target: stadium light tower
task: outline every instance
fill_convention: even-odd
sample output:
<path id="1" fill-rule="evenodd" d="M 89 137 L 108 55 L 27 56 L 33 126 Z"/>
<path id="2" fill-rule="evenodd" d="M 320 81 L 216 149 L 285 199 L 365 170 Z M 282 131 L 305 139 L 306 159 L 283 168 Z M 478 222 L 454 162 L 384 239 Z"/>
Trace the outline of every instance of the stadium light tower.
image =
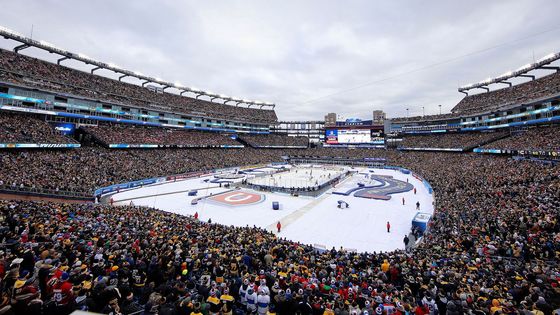
<path id="1" fill-rule="evenodd" d="M 425 108 L 426 107 L 422 106 L 423 114 L 422 116 L 424 117 L 425 115 Z"/>
<path id="2" fill-rule="evenodd" d="M 407 119 L 409 116 L 409 108 L 406 108 L 407 114 Z"/>
<path id="3" fill-rule="evenodd" d="M 441 104 L 437 106 L 439 106 L 439 113 L 441 116 L 441 109 L 442 105 Z"/>

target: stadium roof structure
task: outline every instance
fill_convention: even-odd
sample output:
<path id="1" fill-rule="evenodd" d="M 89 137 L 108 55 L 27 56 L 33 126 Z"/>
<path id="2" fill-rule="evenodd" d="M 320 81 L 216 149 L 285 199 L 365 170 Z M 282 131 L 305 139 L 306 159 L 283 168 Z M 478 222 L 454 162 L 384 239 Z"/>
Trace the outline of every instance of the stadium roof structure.
<path id="1" fill-rule="evenodd" d="M 494 78 L 489 78 L 483 81 L 476 83 L 465 85 L 458 88 L 458 91 L 464 94 L 468 95 L 467 91 L 478 88 L 486 90 L 488 93 L 489 89 L 488 86 L 494 84 L 505 84 L 511 87 L 512 83 L 506 80 L 516 77 L 528 77 L 535 81 L 535 76 L 527 73 L 539 69 L 560 71 L 560 67 L 556 66 L 547 66 L 550 64 L 560 59 L 560 52 L 558 53 L 551 53 L 533 63 L 527 64 L 514 71 L 509 71 L 501 75 Z"/>
<path id="2" fill-rule="evenodd" d="M 91 70 L 92 75 L 96 70 L 105 69 L 122 75 L 117 79 L 120 81 L 126 77 L 133 77 L 145 81 L 140 85 L 144 86 L 149 83 L 159 84 L 164 92 L 167 88 L 174 88 L 180 91 L 179 95 L 186 93 L 191 93 L 195 94 L 197 99 L 202 96 L 208 96 L 212 102 L 217 99 L 223 100 L 223 104 L 230 102 L 234 102 L 236 107 L 243 103 L 249 108 L 252 106 L 257 106 L 261 109 L 267 107 L 274 109 L 276 105 L 272 103 L 259 101 L 255 101 L 218 94 L 205 91 L 192 87 L 186 87 L 179 83 L 173 83 L 157 78 L 146 76 L 141 73 L 124 69 L 111 63 L 100 62 L 80 53 L 74 53 L 60 48 L 48 42 L 41 40 L 36 40 L 27 37 L 19 33 L 4 27 L 0 26 L 0 35 L 6 39 L 11 39 L 22 44 L 14 47 L 13 51 L 17 53 L 22 50 L 30 47 L 34 47 L 40 49 L 62 56 L 56 63 L 60 65 L 65 60 L 71 59 L 83 62 L 88 65 L 95 66 Z"/>

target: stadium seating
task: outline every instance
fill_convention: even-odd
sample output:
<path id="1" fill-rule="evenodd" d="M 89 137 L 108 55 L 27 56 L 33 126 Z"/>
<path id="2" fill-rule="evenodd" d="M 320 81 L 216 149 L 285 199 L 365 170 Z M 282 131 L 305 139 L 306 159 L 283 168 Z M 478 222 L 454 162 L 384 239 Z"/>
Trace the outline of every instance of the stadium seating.
<path id="1" fill-rule="evenodd" d="M 228 167 L 283 161 L 283 156 L 301 156 L 329 158 L 384 158 L 387 164 L 411 169 L 431 183 L 435 198 L 433 218 L 420 242 L 408 250 L 377 253 L 352 253 L 336 249 L 316 251 L 312 246 L 280 238 L 262 228 L 223 226 L 151 208 L 94 204 L 73 204 L 0 199 L 0 296 L 0 314 L 67 314 L 76 309 L 107 314 L 247 314 L 248 299 L 269 299 L 269 310 L 280 314 L 551 314 L 560 307 L 560 271 L 558 263 L 560 251 L 560 164 L 517 160 L 503 156 L 383 150 L 315 148 L 311 149 L 266 149 L 261 147 L 306 145 L 309 140 L 276 135 L 240 135 L 241 140 L 253 146 L 240 149 L 200 148 L 191 149 L 113 150 L 94 144 L 71 150 L 0 150 L 0 189 L 4 194 L 22 189 L 54 193 L 70 192 L 91 197 L 95 188 L 141 179 Z M 277 120 L 274 111 L 238 108 L 167 94 L 156 94 L 140 87 L 89 74 L 0 50 L 0 81 L 132 105 L 165 106 L 184 112 L 200 111 L 216 117 L 266 122 Z M 117 143 L 200 146 L 237 143 L 221 134 L 124 126 L 102 125 L 83 129 L 104 144 Z M 558 91 L 558 73 L 519 86 L 464 98 L 454 110 L 455 114 L 478 112 L 552 95 Z M 38 118 L 0 112 L 0 142 L 70 142 L 74 140 L 57 134 L 48 123 Z M 508 133 L 469 133 L 405 136 L 403 146 L 465 149 L 484 144 Z M 559 150 L 559 127 L 538 127 L 493 142 L 485 147 L 518 150 Z M 262 302 L 254 304 L 260 314 L 267 314 Z"/>
<path id="2" fill-rule="evenodd" d="M 15 188 L 28 188 L 72 192 L 78 192 L 91 196 L 95 189 L 113 184 L 148 178 L 205 170 L 243 165 L 256 164 L 273 161 L 281 161 L 280 152 L 268 151 L 261 151 L 257 152 L 252 149 L 198 149 L 194 150 L 174 149 L 146 150 L 139 149 L 123 150 L 114 150 L 97 147 L 85 147 L 62 153 L 56 150 L 38 151 L 0 151 L 0 164 L 2 168 L 0 175 L 0 183 Z"/>
<path id="3" fill-rule="evenodd" d="M 102 143 L 107 144 L 150 144 L 166 146 L 203 147 L 218 147 L 226 145 L 240 145 L 240 143 L 221 133 L 196 131 L 189 131 L 177 129 L 149 128 L 124 125 L 99 125 L 101 126 L 82 128 L 87 132 L 91 134 Z"/>
<path id="4" fill-rule="evenodd" d="M 425 122 L 441 120 L 449 119 L 454 118 L 458 118 L 461 116 L 455 113 L 446 113 L 448 114 L 434 115 L 419 116 L 407 117 L 399 117 L 391 119 L 393 123 L 412 122 Z"/>
<path id="5" fill-rule="evenodd" d="M 517 104 L 522 104 L 557 95 L 560 91 L 560 72 L 556 73 L 539 78 L 535 80 L 505 88 L 483 93 L 467 96 L 460 101 L 451 111 L 456 114 L 462 114 L 479 113 L 496 110 L 502 107 Z"/>
<path id="6" fill-rule="evenodd" d="M 484 148 L 508 150 L 524 150 L 547 151 L 553 151 L 560 152 L 560 126 L 552 126 L 550 127 L 537 127 L 529 129 L 525 131 L 519 131 L 510 137 L 483 146 Z"/>
<path id="7" fill-rule="evenodd" d="M 59 132 L 55 131 L 53 127 L 43 120 L 31 116 L 11 113 L 0 111 L 0 143 L 38 144 L 58 144 L 77 143 L 72 139 L 62 135 Z"/>
<path id="8" fill-rule="evenodd" d="M 508 134 L 504 132 L 479 133 L 448 133 L 420 135 L 407 135 L 403 137 L 403 140 L 399 147 L 406 148 L 444 148 L 461 149 L 466 150 L 492 141 L 496 139 L 502 138 Z"/>
<path id="9" fill-rule="evenodd" d="M 157 93 L 140 86 L 111 79 L 87 73 L 0 49 L 0 81 L 52 91 L 61 92 L 108 102 L 113 102 L 130 106 L 140 106 L 157 110 L 169 110 L 196 116 L 200 115 L 218 119 L 229 119 L 235 121 L 242 121 L 258 123 L 272 123 L 277 121 L 275 110 L 269 110 L 231 106 L 178 95 L 169 93 Z"/>
<path id="10" fill-rule="evenodd" d="M 257 228 L 243 228 L 204 223 L 193 218 L 147 208 L 125 206 L 56 204 L 21 201 L 0 201 L 0 211 L 7 222 L 0 235 L 10 246 L 10 252 L 1 251 L 5 269 L 3 295 L 13 294 L 14 300 L 5 304 L 21 314 L 41 313 L 64 314 L 76 308 L 108 314 L 117 309 L 127 314 L 143 310 L 148 313 L 194 314 L 198 311 L 215 312 L 222 308 L 246 311 L 245 294 L 252 285 L 256 294 L 270 297 L 270 307 L 278 314 L 321 314 L 327 311 L 362 314 L 366 311 L 374 313 L 379 306 L 405 312 L 428 314 L 430 309 L 438 309 L 441 314 L 491 314 L 500 309 L 502 313 L 549 314 L 560 305 L 557 256 L 560 248 L 557 193 L 560 186 L 560 167 L 491 156 L 464 154 L 390 152 L 393 163 L 413 169 L 431 182 L 437 201 L 435 214 L 422 243 L 410 252 L 367 253 L 355 254 L 333 249 L 318 254 L 309 246 L 278 238 L 273 233 Z M 47 303 L 56 296 L 59 303 Z"/>
<path id="11" fill-rule="evenodd" d="M 240 134 L 239 137 L 240 139 L 248 144 L 252 147 L 256 148 L 267 147 L 301 147 L 306 148 L 309 144 L 309 139 L 306 137 L 293 137 L 285 135 L 281 135 L 269 134 L 265 135 L 247 134 Z"/>

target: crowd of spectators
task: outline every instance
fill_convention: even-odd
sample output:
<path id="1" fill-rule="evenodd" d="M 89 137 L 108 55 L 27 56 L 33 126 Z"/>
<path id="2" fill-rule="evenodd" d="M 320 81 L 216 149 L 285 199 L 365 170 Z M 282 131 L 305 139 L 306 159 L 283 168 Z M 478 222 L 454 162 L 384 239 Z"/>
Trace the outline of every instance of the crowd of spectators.
<path id="1" fill-rule="evenodd" d="M 74 143 L 76 142 L 72 139 L 63 135 L 57 131 L 48 122 L 32 116 L 0 111 L 0 143 L 36 144 L 62 144 Z"/>
<path id="2" fill-rule="evenodd" d="M 527 82 L 509 87 L 496 90 L 484 93 L 466 96 L 452 109 L 452 113 L 461 114 L 480 113 L 499 109 L 499 108 L 517 104 L 528 103 L 532 101 L 558 95 L 560 92 L 560 72 L 555 73 Z"/>
<path id="3" fill-rule="evenodd" d="M 458 118 L 461 116 L 460 115 L 453 113 L 445 113 L 447 114 L 443 114 L 429 115 L 424 116 L 402 117 L 398 117 L 390 120 L 394 123 L 411 122 L 424 122 L 431 121 L 446 120 L 454 118 Z"/>
<path id="4" fill-rule="evenodd" d="M 487 133 L 478 132 L 474 133 L 445 133 L 431 134 L 405 135 L 399 147 L 406 148 L 443 148 L 447 149 L 449 148 L 466 150 L 489 142 L 503 137 L 508 134 L 505 132 L 489 132 Z"/>
<path id="5" fill-rule="evenodd" d="M 129 106 L 140 106 L 157 110 L 167 110 L 197 116 L 201 116 L 219 119 L 258 123 L 272 123 L 277 121 L 275 110 L 240 107 L 216 103 L 170 93 L 157 93 L 141 86 L 91 74 L 8 51 L 0 48 L 0 81 L 43 89 L 51 90 L 113 103 L 122 104 Z"/>
<path id="6" fill-rule="evenodd" d="M 261 135 L 257 134 L 240 134 L 239 138 L 246 143 L 255 148 L 268 147 L 274 147 L 278 148 L 285 147 L 289 148 L 292 147 L 307 148 L 309 144 L 309 140 L 308 137 L 300 136 L 294 137 L 286 135 L 272 134 Z"/>
<path id="7" fill-rule="evenodd" d="M 486 148 L 508 150 L 533 150 L 554 152 L 552 151 L 560 152 L 560 126 L 550 126 L 548 127 L 536 127 L 523 131 L 519 131 L 515 133 L 510 137 L 502 139 L 484 146 Z"/>
<path id="8" fill-rule="evenodd" d="M 434 189 L 436 209 L 428 231 L 419 245 L 412 250 L 381 253 L 351 253 L 333 249 L 321 253 L 313 251 L 310 246 L 279 238 L 272 233 L 255 227 L 232 227 L 202 222 L 193 217 L 182 216 L 153 209 L 125 206 L 52 204 L 17 201 L 0 201 L 3 247 L 0 256 L 3 300 L 0 312 L 22 314 L 64 314 L 75 309 L 111 314 L 261 314 L 463 314 L 552 314 L 560 305 L 558 254 L 560 250 L 560 224 L 557 210 L 560 206 L 560 167 L 485 155 L 388 151 L 392 164 L 410 168 L 428 180 Z M 362 155 L 365 150 L 342 150 L 348 155 Z"/>
<path id="9" fill-rule="evenodd" d="M 273 150 L 259 151 L 250 148 L 240 149 L 140 149 L 118 150 L 95 147 L 84 147 L 63 152 L 55 150 L 30 151 L 26 150 L 8 151 L 0 151 L 0 184 L 16 188 L 27 188 L 35 190 L 50 190 L 72 192 L 82 192 L 90 197 L 95 189 L 113 184 L 149 178 L 211 169 L 263 163 L 274 161 L 282 161 L 280 153 Z"/>
<path id="10" fill-rule="evenodd" d="M 155 128 L 126 125 L 98 125 L 100 126 L 83 128 L 87 133 L 91 134 L 99 141 L 107 145 L 112 144 L 151 144 L 167 146 L 198 147 L 219 147 L 225 145 L 240 145 L 240 143 L 225 134 L 214 132 L 192 131 L 176 129 Z"/>
<path id="11" fill-rule="evenodd" d="M 283 156 L 333 157 L 351 158 L 382 157 L 393 156 L 392 152 L 365 150 L 344 150 L 323 148 L 307 149 L 255 149 L 251 148 L 235 149 L 175 149 L 177 148 L 116 150 L 95 146 L 85 146 L 75 149 L 62 151 L 56 150 L 12 150 L 0 151 L 0 185 L 15 189 L 24 189 L 80 193 L 89 196 L 98 188 L 120 183 L 156 177 L 229 167 L 284 161 Z"/>

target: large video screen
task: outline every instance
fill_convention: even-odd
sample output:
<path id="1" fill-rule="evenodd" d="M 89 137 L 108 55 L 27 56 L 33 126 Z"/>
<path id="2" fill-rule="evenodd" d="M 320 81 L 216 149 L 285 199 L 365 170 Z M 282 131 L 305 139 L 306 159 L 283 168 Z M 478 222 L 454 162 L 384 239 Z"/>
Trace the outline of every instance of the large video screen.
<path id="1" fill-rule="evenodd" d="M 384 137 L 383 132 L 378 130 L 364 129 L 327 129 L 325 136 L 327 144 L 384 144 Z"/>
<path id="2" fill-rule="evenodd" d="M 368 143 L 371 141 L 371 137 L 370 130 L 364 129 L 352 129 L 348 130 L 338 129 L 333 129 L 329 130 L 326 130 L 326 134 L 327 144 L 338 144 L 361 143 Z"/>

